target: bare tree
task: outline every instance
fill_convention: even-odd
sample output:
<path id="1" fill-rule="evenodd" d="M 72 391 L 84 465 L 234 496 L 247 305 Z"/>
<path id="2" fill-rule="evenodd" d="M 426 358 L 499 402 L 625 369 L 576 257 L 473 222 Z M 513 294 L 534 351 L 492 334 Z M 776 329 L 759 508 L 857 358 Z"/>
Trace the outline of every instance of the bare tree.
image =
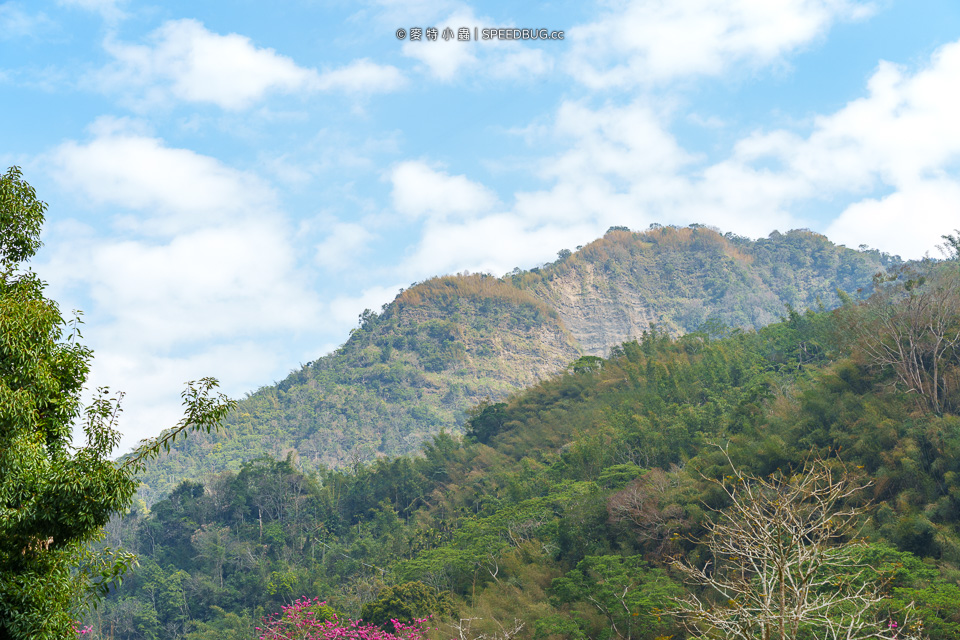
<path id="1" fill-rule="evenodd" d="M 700 568 L 678 559 L 673 564 L 688 581 L 706 587 L 720 599 L 711 601 L 689 593 L 672 611 L 694 636 L 746 640 L 795 640 L 799 638 L 816 638 L 825 640 L 910 639 L 923 637 L 907 611 L 896 629 L 882 616 L 878 606 L 883 600 L 883 583 L 871 578 L 869 568 L 859 561 L 862 542 L 855 539 L 862 509 L 851 505 L 853 496 L 870 484 L 854 482 L 821 460 L 807 463 L 801 473 L 789 477 L 779 474 L 766 478 L 751 477 L 736 470 L 717 483 L 729 498 L 730 506 L 720 512 L 719 520 L 709 525 L 705 542 L 715 558 Z"/>
<path id="2" fill-rule="evenodd" d="M 457 640 L 511 640 L 518 635 L 525 625 L 525 623 L 515 619 L 512 624 L 504 626 L 499 620 L 493 619 L 498 629 L 491 632 L 477 632 L 472 629 L 473 622 L 480 621 L 485 622 L 484 618 L 461 618 L 458 622 L 447 625 L 450 629 L 457 632 Z"/>
<path id="3" fill-rule="evenodd" d="M 861 350 L 873 365 L 892 369 L 901 385 L 907 392 L 916 394 L 920 404 L 939 414 L 954 409 L 960 362 L 960 272 L 937 270 L 926 276 L 909 277 L 905 274 L 898 274 L 901 281 L 879 286 L 854 321 L 854 331 Z"/>
<path id="4" fill-rule="evenodd" d="M 676 504 L 664 504 L 669 491 L 676 483 L 676 474 L 669 475 L 661 469 L 648 470 L 642 477 L 631 482 L 623 489 L 613 494 L 608 500 L 607 509 L 611 522 L 627 522 L 632 525 L 640 541 L 649 544 L 655 554 L 660 555 L 669 547 L 675 533 L 690 526 L 681 507 Z"/>

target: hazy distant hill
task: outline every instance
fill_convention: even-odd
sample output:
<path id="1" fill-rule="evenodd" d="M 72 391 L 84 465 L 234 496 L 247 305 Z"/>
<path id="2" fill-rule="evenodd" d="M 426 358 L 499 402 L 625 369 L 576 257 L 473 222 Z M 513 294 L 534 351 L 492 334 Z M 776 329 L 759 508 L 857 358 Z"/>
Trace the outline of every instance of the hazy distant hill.
<path id="1" fill-rule="evenodd" d="M 424 438 L 443 429 L 458 430 L 467 410 L 485 398 L 499 399 L 563 368 L 581 355 L 605 355 L 610 347 L 640 335 L 652 322 L 676 335 L 689 332 L 711 319 L 742 328 L 759 328 L 781 317 L 788 304 L 800 310 L 820 304 L 830 307 L 837 305 L 836 288 L 851 293 L 870 286 L 872 275 L 900 261 L 879 252 L 850 250 L 809 231 L 794 231 L 755 241 L 696 226 L 689 228 L 662 227 L 636 234 L 618 227 L 576 252 L 561 251 L 556 262 L 528 271 L 516 270 L 500 279 L 489 275 L 441 276 L 410 287 L 379 313 L 367 312 L 342 348 L 303 367 L 278 384 L 262 388 L 241 401 L 220 435 L 193 434 L 147 472 L 145 497 L 157 499 L 182 480 L 229 468 L 238 469 L 241 462 L 263 455 L 282 457 L 295 450 L 304 465 L 343 465 L 381 455 L 415 451 Z"/>

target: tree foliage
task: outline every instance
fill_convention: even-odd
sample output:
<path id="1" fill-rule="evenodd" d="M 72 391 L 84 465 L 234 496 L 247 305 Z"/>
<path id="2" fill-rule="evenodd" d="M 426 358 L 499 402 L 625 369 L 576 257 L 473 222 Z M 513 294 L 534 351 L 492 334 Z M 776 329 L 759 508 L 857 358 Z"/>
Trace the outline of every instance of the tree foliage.
<path id="1" fill-rule="evenodd" d="M 425 619 L 435 615 L 445 617 L 453 614 L 455 608 L 450 592 L 440 592 L 418 581 L 414 581 L 385 588 L 378 594 L 376 599 L 364 605 L 361 611 L 361 616 L 364 621 L 383 627 L 389 631 L 393 630 L 393 621 L 409 624 L 418 619 Z"/>
<path id="2" fill-rule="evenodd" d="M 132 463 L 122 466 L 109 458 L 121 438 L 117 426 L 119 396 L 111 397 L 108 389 L 100 389 L 89 407 L 82 409 L 81 394 L 93 353 L 79 342 L 79 315 L 66 322 L 55 302 L 44 297 L 44 283 L 22 266 L 40 246 L 39 237 L 45 207 L 15 167 L 0 178 L 0 419 L 0 640 L 66 638 L 83 605 L 103 595 L 135 561 L 130 553 L 102 546 L 94 551 L 87 545 L 103 537 L 103 529 L 112 515 L 128 508 L 139 483 L 136 474 L 139 462 L 154 454 L 171 436 L 143 443 Z M 220 421 L 231 404 L 223 398 L 210 398 L 209 392 L 217 382 L 206 378 L 197 389 L 191 385 L 185 395 L 187 416 L 174 432 L 210 427 Z M 81 415 L 86 444 L 76 449 L 71 444 L 73 424 Z"/>
<path id="3" fill-rule="evenodd" d="M 601 556 L 588 556 L 578 563 L 575 569 L 560 578 L 554 579 L 551 586 L 553 597 L 560 603 L 582 603 L 596 610 L 601 616 L 602 624 L 601 628 L 592 628 L 587 624 L 582 625 L 589 636 L 594 636 L 605 626 L 612 632 L 611 636 L 621 640 L 660 635 L 668 632 L 669 626 L 660 614 L 674 599 L 682 594 L 682 589 L 659 569 L 649 569 L 640 556 L 625 557 L 614 555 Z"/>

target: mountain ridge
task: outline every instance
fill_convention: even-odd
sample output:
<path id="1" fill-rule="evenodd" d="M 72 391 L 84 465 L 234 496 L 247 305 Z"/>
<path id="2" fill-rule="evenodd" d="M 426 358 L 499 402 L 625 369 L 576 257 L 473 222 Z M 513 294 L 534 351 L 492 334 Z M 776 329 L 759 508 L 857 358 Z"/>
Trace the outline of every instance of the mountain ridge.
<path id="1" fill-rule="evenodd" d="M 182 481 L 229 469 L 236 471 L 244 461 L 263 456 L 282 458 L 294 452 L 305 468 L 346 466 L 377 457 L 416 452 L 422 441 L 443 430 L 459 430 L 469 409 L 483 400 L 497 401 L 563 369 L 583 355 L 605 356 L 610 348 L 638 337 L 655 325 L 673 335 L 688 333 L 708 322 L 755 330 L 777 319 L 787 310 L 837 305 L 837 288 L 849 295 L 870 287 L 873 275 L 901 262 L 898 258 L 874 251 L 858 251 L 836 245 L 820 234 L 798 229 L 755 241 L 696 225 L 683 228 L 655 226 L 638 234 L 617 226 L 576 252 L 560 251 L 557 261 L 525 271 L 517 269 L 501 278 L 486 274 L 438 276 L 404 289 L 378 313 L 366 310 L 342 347 L 292 372 L 284 380 L 247 395 L 228 418 L 222 434 L 194 434 L 147 470 L 142 496 L 150 503 Z"/>

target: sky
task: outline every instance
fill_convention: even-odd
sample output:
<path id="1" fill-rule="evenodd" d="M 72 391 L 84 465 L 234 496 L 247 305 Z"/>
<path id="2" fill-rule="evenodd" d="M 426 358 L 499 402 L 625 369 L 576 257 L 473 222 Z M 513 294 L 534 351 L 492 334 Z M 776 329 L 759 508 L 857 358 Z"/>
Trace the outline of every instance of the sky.
<path id="1" fill-rule="evenodd" d="M 48 207 L 41 250 L 31 263 L 67 316 L 81 309 L 83 341 L 96 353 L 88 386 L 124 390 L 123 449 L 178 422 L 184 382 L 214 375 L 234 398 L 268 385 L 344 343 L 364 308 L 377 310 L 402 288 L 432 276 L 466 271 L 494 273 L 537 266 L 600 236 L 611 226 L 704 224 L 751 238 L 806 227 L 854 249 L 864 245 L 907 258 L 935 255 L 942 235 L 960 227 L 960 6 L 955 0 L 639 0 L 471 3 L 445 0 L 142 2 L 138 0 L 10 0 L 0 5 L 0 165 L 17 165 Z M 514 39 L 501 29 L 529 29 L 547 39 Z M 469 41 L 455 37 L 466 26 Z"/>

